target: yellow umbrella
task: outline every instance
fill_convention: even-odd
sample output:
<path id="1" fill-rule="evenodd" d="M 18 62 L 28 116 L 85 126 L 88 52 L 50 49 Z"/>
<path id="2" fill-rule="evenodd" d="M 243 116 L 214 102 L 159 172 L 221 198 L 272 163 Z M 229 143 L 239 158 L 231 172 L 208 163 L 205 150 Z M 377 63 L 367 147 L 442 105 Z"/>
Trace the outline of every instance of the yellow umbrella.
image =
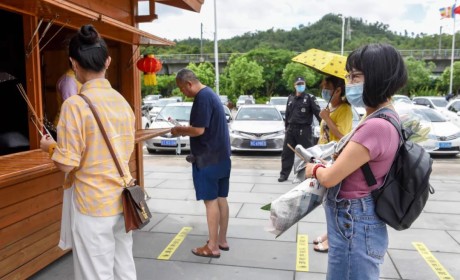
<path id="1" fill-rule="evenodd" d="M 345 68 L 346 64 L 346 57 L 341 55 L 316 49 L 311 49 L 298 55 L 292 59 L 292 61 L 300 63 L 312 68 L 324 74 L 334 76 L 345 79 L 347 72 Z"/>

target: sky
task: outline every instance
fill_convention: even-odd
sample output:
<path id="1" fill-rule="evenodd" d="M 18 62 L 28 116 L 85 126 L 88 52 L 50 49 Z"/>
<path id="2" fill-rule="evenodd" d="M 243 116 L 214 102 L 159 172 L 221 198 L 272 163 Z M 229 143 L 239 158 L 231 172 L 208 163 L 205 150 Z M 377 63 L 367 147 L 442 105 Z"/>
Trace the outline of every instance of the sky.
<path id="1" fill-rule="evenodd" d="M 328 13 L 341 14 L 347 17 L 361 18 L 369 23 L 378 21 L 389 25 L 389 30 L 404 33 L 405 29 L 409 33 L 439 34 L 441 26 L 443 33 L 452 34 L 453 26 L 453 19 L 441 19 L 439 9 L 454 5 L 454 0 L 353 0 L 346 1 L 341 0 L 215 0 L 217 7 L 217 39 L 226 39 L 249 32 L 264 31 L 272 28 L 277 29 L 289 30 L 300 25 L 306 25 L 314 23 Z M 203 39 L 214 40 L 214 0 L 205 0 L 200 13 L 197 13 L 160 4 L 156 4 L 156 12 L 158 19 L 150 23 L 140 23 L 140 29 L 169 40 L 192 38 L 201 38 L 201 24 L 203 24 Z M 460 22 L 458 22 L 456 30 L 460 30 Z M 141 6 L 141 13 L 144 8 Z M 138 3 L 146 3 L 142 1 Z"/>

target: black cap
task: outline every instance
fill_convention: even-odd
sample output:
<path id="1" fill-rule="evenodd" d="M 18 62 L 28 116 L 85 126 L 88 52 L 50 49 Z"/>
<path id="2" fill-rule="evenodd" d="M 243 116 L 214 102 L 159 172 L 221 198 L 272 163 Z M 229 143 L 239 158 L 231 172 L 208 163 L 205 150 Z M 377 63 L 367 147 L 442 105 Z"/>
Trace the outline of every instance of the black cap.
<path id="1" fill-rule="evenodd" d="M 305 83 L 305 79 L 302 77 L 297 77 L 295 80 L 295 84 L 300 83 L 298 82 L 302 82 Z"/>

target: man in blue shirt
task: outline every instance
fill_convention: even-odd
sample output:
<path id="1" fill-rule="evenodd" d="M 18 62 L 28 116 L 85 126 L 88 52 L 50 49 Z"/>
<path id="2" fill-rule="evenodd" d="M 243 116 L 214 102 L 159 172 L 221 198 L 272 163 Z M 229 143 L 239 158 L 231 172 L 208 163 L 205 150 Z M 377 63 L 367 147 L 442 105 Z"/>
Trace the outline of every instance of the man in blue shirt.
<path id="1" fill-rule="evenodd" d="M 183 94 L 194 99 L 190 117 L 190 126 L 177 126 L 171 129 L 172 136 L 185 135 L 190 136 L 190 143 L 192 158 L 192 171 L 197 200 L 203 200 L 206 208 L 209 237 L 207 244 L 202 247 L 193 249 L 192 253 L 198 256 L 220 258 L 220 250 L 228 251 L 229 247 L 226 239 L 229 217 L 229 209 L 227 201 L 231 163 L 230 157 L 231 153 L 228 126 L 223 107 L 217 94 L 210 88 L 202 84 L 191 70 L 183 69 L 176 74 L 176 83 Z"/>

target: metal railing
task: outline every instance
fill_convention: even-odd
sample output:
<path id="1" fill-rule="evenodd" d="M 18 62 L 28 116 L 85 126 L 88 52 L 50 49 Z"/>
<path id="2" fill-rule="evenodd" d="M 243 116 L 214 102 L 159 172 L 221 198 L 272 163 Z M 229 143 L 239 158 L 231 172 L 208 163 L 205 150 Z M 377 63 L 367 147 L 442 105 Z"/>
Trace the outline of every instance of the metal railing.
<path id="1" fill-rule="evenodd" d="M 208 61 L 213 62 L 215 58 L 215 53 L 206 53 L 202 55 L 200 54 L 160 54 L 156 56 L 164 63 L 185 62 L 183 61 L 198 63 Z M 451 59 L 451 49 L 425 49 L 423 50 L 399 50 L 402 56 L 407 57 L 413 57 L 417 59 Z M 228 61 L 231 55 L 237 54 L 241 55 L 245 53 L 219 53 L 218 55 L 219 61 Z M 454 58 L 460 58 L 460 49 L 454 49 Z M 345 51 L 345 56 L 351 52 L 349 51 Z M 341 53 L 339 52 L 333 52 L 336 53 Z"/>

